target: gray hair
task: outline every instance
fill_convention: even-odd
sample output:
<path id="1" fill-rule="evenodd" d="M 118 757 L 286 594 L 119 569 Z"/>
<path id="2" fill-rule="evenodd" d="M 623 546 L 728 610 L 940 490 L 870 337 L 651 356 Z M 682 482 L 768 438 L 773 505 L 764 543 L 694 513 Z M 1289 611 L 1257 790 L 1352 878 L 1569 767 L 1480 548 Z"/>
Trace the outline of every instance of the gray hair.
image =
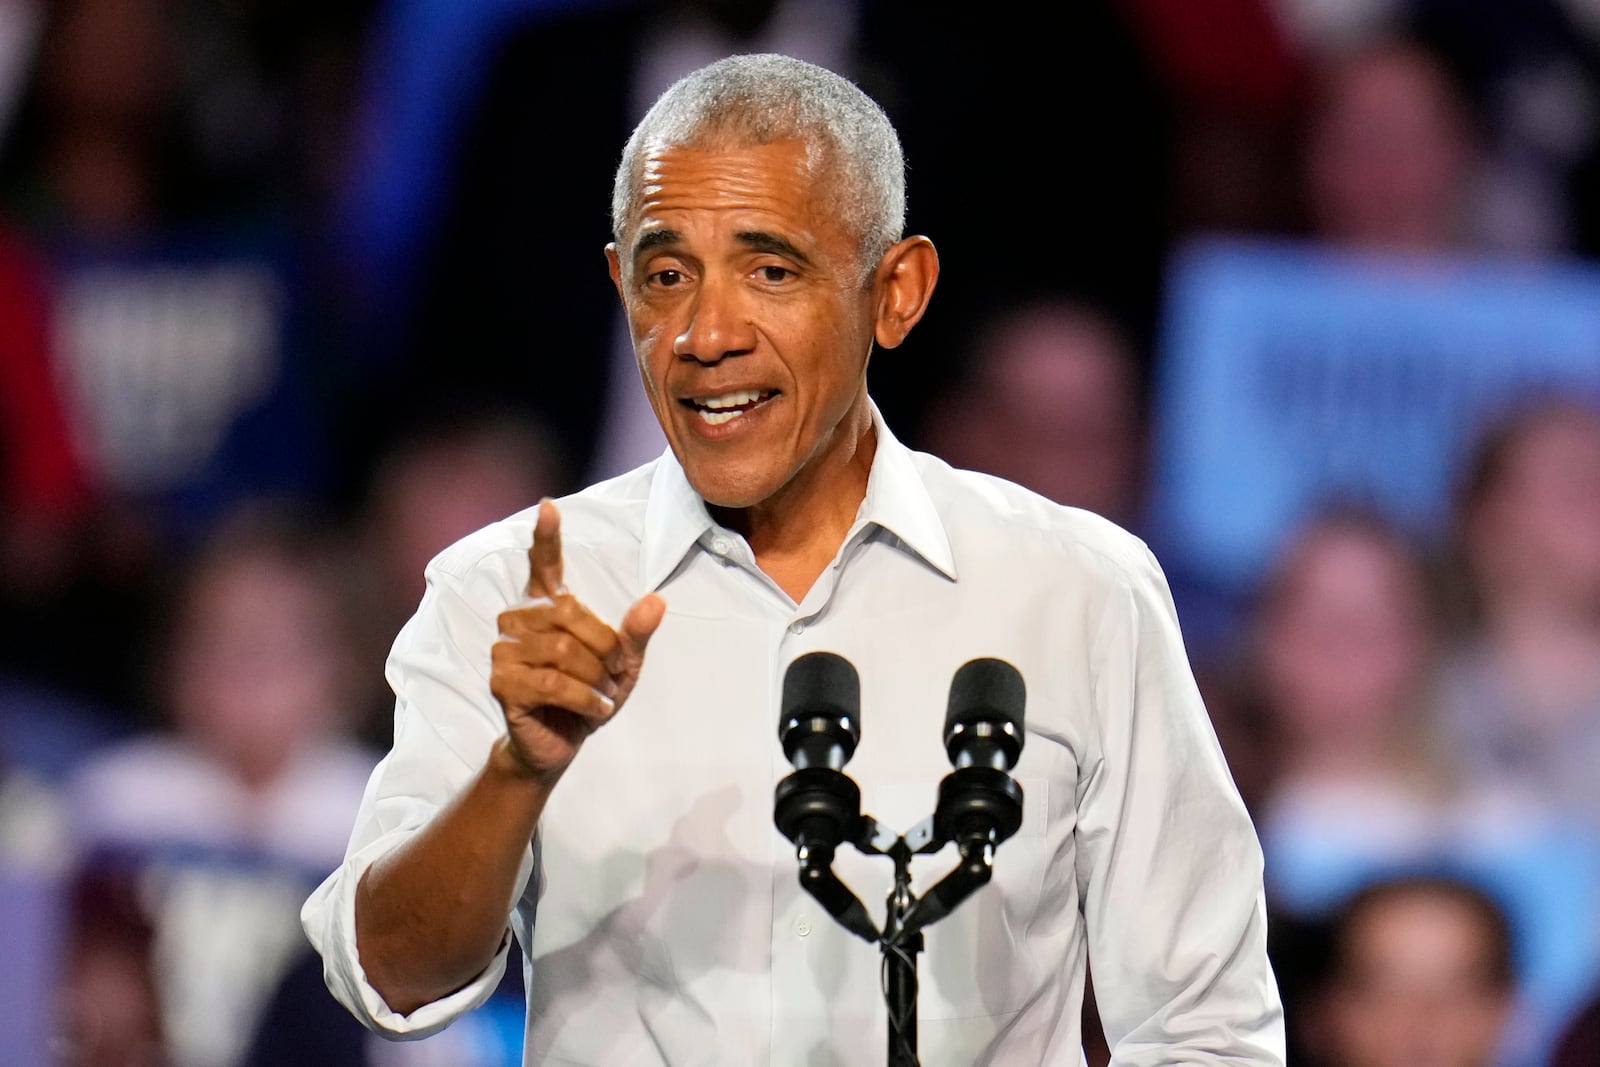
<path id="1" fill-rule="evenodd" d="M 884 111 L 851 81 L 818 66 L 780 54 L 730 56 L 693 72 L 673 84 L 648 111 L 630 136 L 615 176 L 612 203 L 613 237 L 621 244 L 637 207 L 644 156 L 661 148 L 717 145 L 754 146 L 792 139 L 805 142 L 813 174 L 825 168 L 837 176 L 829 183 L 840 216 L 858 237 L 863 273 L 866 277 L 904 230 L 905 196 L 904 160 L 898 137 Z"/>

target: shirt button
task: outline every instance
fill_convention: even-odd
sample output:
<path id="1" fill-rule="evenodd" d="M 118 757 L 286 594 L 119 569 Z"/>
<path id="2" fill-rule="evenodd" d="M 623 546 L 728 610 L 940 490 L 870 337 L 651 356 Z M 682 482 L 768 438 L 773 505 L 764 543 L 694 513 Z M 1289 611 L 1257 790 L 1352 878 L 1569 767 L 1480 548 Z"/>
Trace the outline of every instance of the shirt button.
<path id="1" fill-rule="evenodd" d="M 804 916 L 800 916 L 795 920 L 794 927 L 796 935 L 803 938 L 808 936 L 811 931 L 811 926 L 808 920 Z"/>
<path id="2" fill-rule="evenodd" d="M 731 549 L 731 544 L 726 538 L 717 537 L 711 543 L 711 547 L 714 553 L 725 557 Z"/>
<path id="3" fill-rule="evenodd" d="M 800 620 L 796 620 L 789 625 L 788 629 L 791 634 L 798 635 L 802 634 L 805 629 L 805 623 Z"/>

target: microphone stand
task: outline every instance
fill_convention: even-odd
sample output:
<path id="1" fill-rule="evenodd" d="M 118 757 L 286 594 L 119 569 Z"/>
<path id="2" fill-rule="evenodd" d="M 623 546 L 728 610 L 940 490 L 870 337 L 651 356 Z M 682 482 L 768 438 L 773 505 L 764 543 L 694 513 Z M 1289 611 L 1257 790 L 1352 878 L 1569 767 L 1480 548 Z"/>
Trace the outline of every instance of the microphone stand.
<path id="1" fill-rule="evenodd" d="M 836 850 L 822 823 L 801 816 L 818 814 L 818 793 L 827 793 L 830 806 L 860 798 L 852 787 L 841 788 L 844 775 L 815 768 L 796 772 L 780 783 L 777 797 L 780 814 L 779 825 L 797 844 L 801 884 L 845 929 L 880 947 L 888 1024 L 888 1067 L 918 1067 L 917 1040 L 918 957 L 925 948 L 923 929 L 943 918 L 991 879 L 996 846 L 1020 825 L 1022 789 L 1006 774 L 989 768 L 963 768 L 941 782 L 939 810 L 904 835 L 898 835 L 869 815 L 857 813 L 832 825 L 846 827 L 845 840 L 865 855 L 886 855 L 895 865 L 895 881 L 887 900 L 885 921 L 881 932 L 872 922 L 859 898 L 836 876 L 831 866 Z M 911 890 L 911 857 L 938 851 L 954 840 L 961 858 L 957 865 L 920 898 Z"/>
<path id="2" fill-rule="evenodd" d="M 854 667 L 836 653 L 814 652 L 796 659 L 785 673 L 779 735 L 786 756 L 796 769 L 776 785 L 773 821 L 796 847 L 800 884 L 841 926 L 881 949 L 883 987 L 888 1009 L 888 1067 L 917 1067 L 917 961 L 926 944 L 921 930 L 943 918 L 992 878 L 995 848 L 1019 829 L 1022 819 L 1023 790 L 1006 771 L 1014 765 L 1023 745 L 1021 722 L 1026 688 L 1014 666 L 992 657 L 965 662 L 953 678 L 944 739 L 954 770 L 940 782 L 935 813 L 901 836 L 861 811 L 859 786 L 841 771 L 859 741 L 859 682 Z M 849 842 L 865 855 L 888 855 L 896 869 L 882 930 L 875 926 L 860 899 L 831 870 L 838 845 Z M 937 851 L 953 841 L 957 847 L 960 862 L 920 898 L 911 889 L 910 862 L 914 855 Z"/>
<path id="3" fill-rule="evenodd" d="M 917 1063 L 917 975 L 918 957 L 925 947 L 925 940 L 920 929 L 907 926 L 907 920 L 917 900 L 910 887 L 910 859 L 913 854 L 904 837 L 899 837 L 888 853 L 895 865 L 895 884 L 888 898 L 882 941 L 884 991 L 889 1022 L 888 1035 L 888 1063 L 893 1067 L 914 1067 Z"/>

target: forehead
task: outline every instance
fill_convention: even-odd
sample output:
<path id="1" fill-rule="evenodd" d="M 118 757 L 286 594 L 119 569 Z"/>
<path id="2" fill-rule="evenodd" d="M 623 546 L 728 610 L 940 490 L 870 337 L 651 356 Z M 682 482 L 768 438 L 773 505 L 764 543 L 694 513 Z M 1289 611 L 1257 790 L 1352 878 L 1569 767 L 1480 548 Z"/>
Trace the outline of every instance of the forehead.
<path id="1" fill-rule="evenodd" d="M 736 216 L 761 216 L 767 225 L 779 224 L 786 230 L 822 236 L 833 214 L 825 210 L 826 188 L 809 147 L 801 140 L 784 140 L 767 144 L 732 146 L 661 147 L 652 149 L 643 156 L 633 224 L 636 236 L 657 229 L 681 230 L 686 223 Z"/>
<path id="2" fill-rule="evenodd" d="M 1417 894 L 1387 900 L 1373 906 L 1352 925 L 1352 939 L 1356 957 L 1372 964 L 1380 961 L 1402 963 L 1415 970 L 1442 970 L 1470 962 L 1475 963 L 1490 952 L 1491 935 L 1475 910 L 1459 900 L 1434 894 Z"/>

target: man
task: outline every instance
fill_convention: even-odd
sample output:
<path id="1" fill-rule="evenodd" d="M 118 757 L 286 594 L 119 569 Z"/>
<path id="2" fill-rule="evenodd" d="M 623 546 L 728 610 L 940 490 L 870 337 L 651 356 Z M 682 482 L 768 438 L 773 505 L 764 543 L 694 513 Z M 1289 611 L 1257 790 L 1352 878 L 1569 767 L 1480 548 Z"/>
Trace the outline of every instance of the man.
<path id="1" fill-rule="evenodd" d="M 806 651 L 835 650 L 861 666 L 863 738 L 850 768 L 871 814 L 903 831 L 929 811 L 946 763 L 940 733 L 950 676 L 965 660 L 992 654 L 1015 663 L 1027 682 L 1029 742 L 1014 772 L 1027 792 L 1022 829 L 999 851 L 994 882 L 931 930 L 920 976 L 920 1037 L 929 1064 L 1077 1063 L 1085 954 L 1093 951 L 1106 1027 L 1121 1063 L 1281 1063 L 1281 1012 L 1265 959 L 1259 849 L 1195 694 L 1160 573 L 1141 545 L 1106 522 L 903 448 L 880 421 L 864 386 L 871 346 L 896 347 L 921 317 L 937 279 L 938 258 L 926 237 L 902 237 L 904 193 L 900 146 L 883 112 L 847 81 L 795 59 L 761 56 L 726 59 L 680 80 L 647 114 L 626 147 L 615 186 L 610 271 L 628 315 L 642 376 L 671 452 L 642 469 L 486 528 L 436 558 L 422 607 L 395 644 L 388 676 L 398 695 L 395 748 L 376 772 L 345 863 L 308 902 L 304 917 L 336 995 L 371 1027 L 403 1036 L 429 1033 L 488 995 L 508 954 L 507 915 L 528 958 L 527 1063 L 878 1063 L 886 1041 L 878 954 L 834 924 L 798 886 L 793 849 L 772 828 L 772 786 L 788 769 L 776 739 L 779 686 L 786 666 Z M 842 853 L 835 869 L 867 901 L 889 890 L 888 864 Z"/>

